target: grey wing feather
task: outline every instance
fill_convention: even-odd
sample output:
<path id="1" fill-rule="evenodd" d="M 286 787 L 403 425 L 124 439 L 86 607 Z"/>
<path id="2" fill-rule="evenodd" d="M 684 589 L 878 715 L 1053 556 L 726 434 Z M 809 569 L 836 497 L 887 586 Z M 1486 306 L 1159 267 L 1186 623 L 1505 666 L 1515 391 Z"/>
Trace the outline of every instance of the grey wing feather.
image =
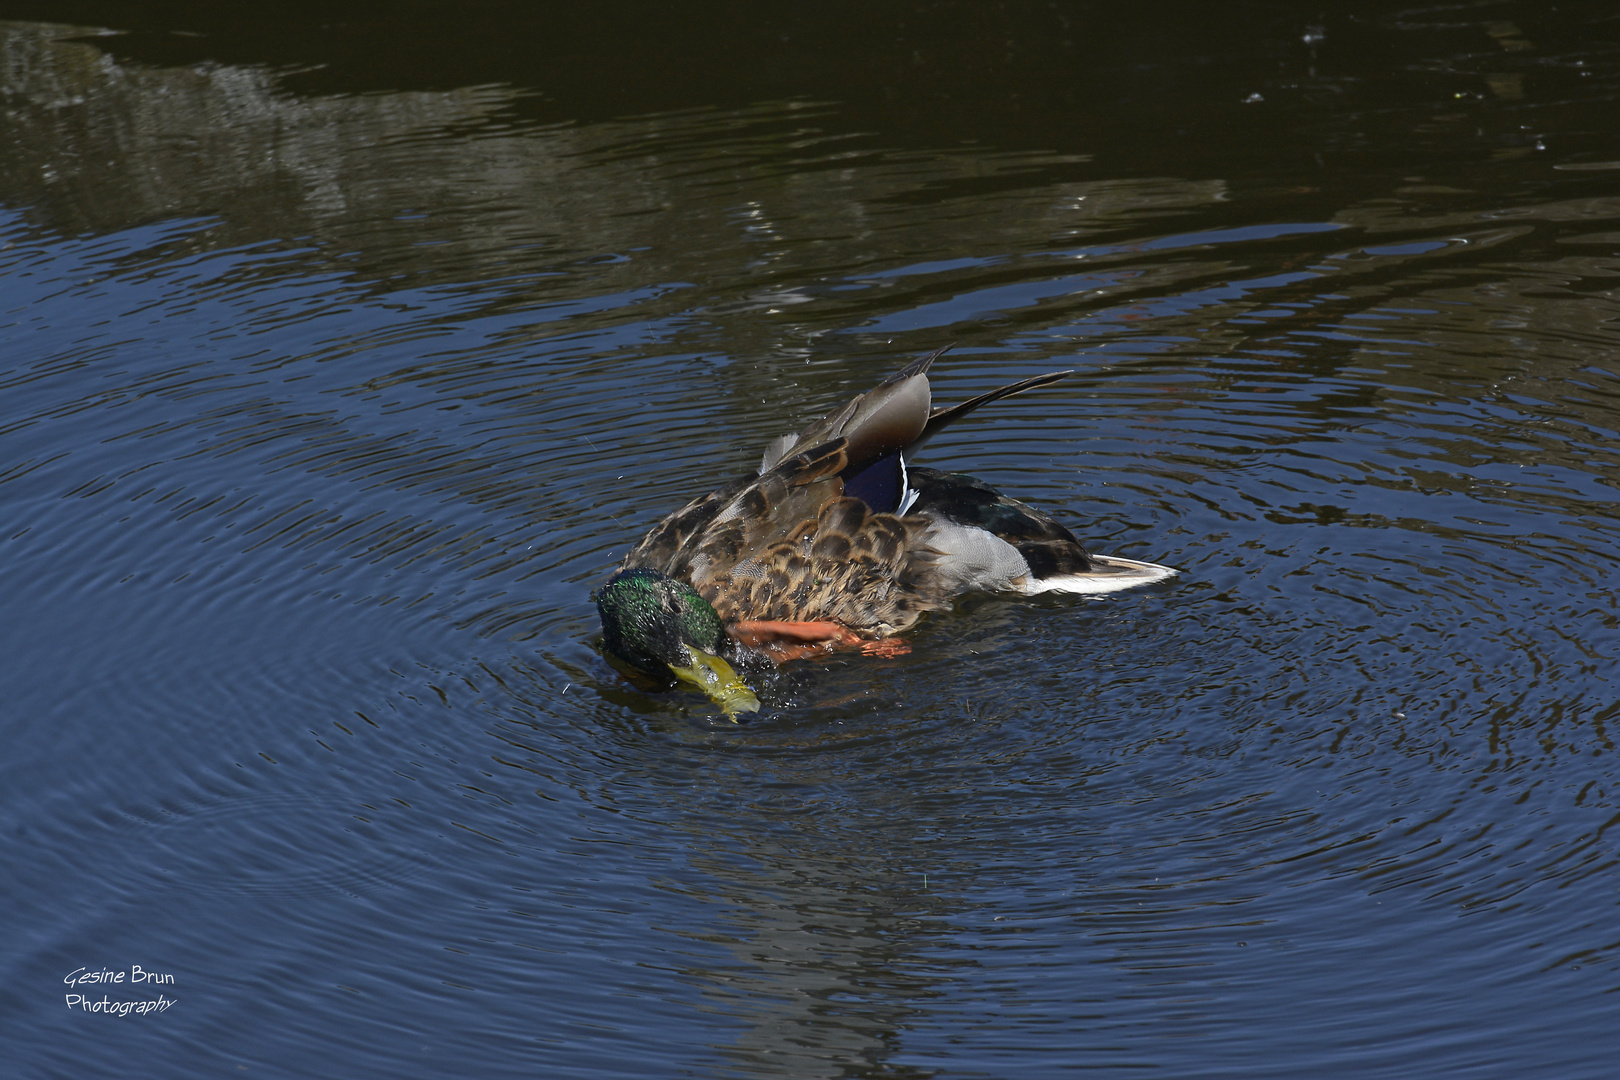
<path id="1" fill-rule="evenodd" d="M 917 359 L 873 388 L 840 406 L 793 437 L 780 437 L 767 446 L 762 463 L 762 473 L 790 454 L 840 437 L 848 441 L 849 466 L 856 470 L 892 450 L 904 448 L 924 434 L 931 416 L 931 393 L 927 377 L 929 366 L 952 346 L 946 346 Z"/>

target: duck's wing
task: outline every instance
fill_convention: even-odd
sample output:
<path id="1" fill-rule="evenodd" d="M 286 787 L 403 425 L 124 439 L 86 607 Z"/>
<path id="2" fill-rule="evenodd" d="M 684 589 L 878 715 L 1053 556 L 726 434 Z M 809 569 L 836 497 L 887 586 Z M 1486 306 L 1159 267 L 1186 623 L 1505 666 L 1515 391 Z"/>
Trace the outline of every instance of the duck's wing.
<path id="1" fill-rule="evenodd" d="M 953 346 L 947 345 L 915 360 L 871 390 L 856 397 L 795 435 L 784 435 L 772 441 L 763 454 L 758 472 L 762 475 L 791 453 L 838 438 L 848 439 L 850 467 L 859 470 L 890 451 L 915 448 L 980 407 L 1009 396 L 1054 383 L 1073 374 L 1072 369 L 1039 375 L 1000 387 L 955 405 L 931 409 L 931 390 L 926 374 L 934 362 Z"/>
<path id="2" fill-rule="evenodd" d="M 864 637 L 883 637 L 909 628 L 925 611 L 947 608 L 951 598 L 931 570 L 937 554 L 922 541 L 928 522 L 876 512 L 859 498 L 845 496 L 841 474 L 847 466 L 847 443 L 841 438 L 784 459 L 762 477 L 749 478 L 695 500 L 658 524 L 621 564 L 620 570 L 643 565 L 690 582 L 727 622 L 769 620 L 791 623 L 826 621 Z"/>
<path id="3" fill-rule="evenodd" d="M 760 477 L 746 477 L 691 502 L 662 521 L 622 560 L 621 569 L 643 565 L 689 581 L 696 587 L 727 570 L 750 553 L 797 534 L 805 522 L 815 522 L 823 505 L 843 494 L 840 473 L 848 463 L 844 440 L 839 439 L 790 456 Z"/>
<path id="4" fill-rule="evenodd" d="M 1032 377 L 997 388 L 956 405 L 933 410 L 929 415 L 923 431 L 909 446 L 914 451 L 946 427 L 986 404 L 1016 394 L 1060 381 L 1074 373 L 1072 369 Z"/>
<path id="5" fill-rule="evenodd" d="M 953 406 L 932 409 L 927 371 L 950 345 L 915 360 L 870 391 L 855 398 L 794 436 L 784 436 L 770 443 L 762 459 L 761 472 L 767 471 L 786 455 L 831 438 L 846 439 L 848 461 L 842 474 L 848 494 L 862 498 L 873 510 L 904 514 L 910 505 L 910 487 L 906 480 L 906 458 L 950 425 L 991 402 L 1064 379 L 1073 371 L 1050 372 L 1002 386 Z"/>
<path id="6" fill-rule="evenodd" d="M 754 478 L 744 478 L 706 495 L 700 496 L 661 520 L 646 535 L 624 558 L 618 566 L 619 571 L 637 567 L 646 567 L 669 573 L 669 569 L 688 542 L 701 533 L 725 507 L 753 482 Z"/>
<path id="7" fill-rule="evenodd" d="M 861 498 L 873 509 L 905 515 L 913 507 L 919 490 L 908 480 L 908 458 L 946 427 L 980 407 L 996 400 L 1058 381 L 1068 376 L 1072 371 L 1060 371 L 1033 377 L 998 388 L 956 405 L 933 410 L 919 435 L 908 444 L 886 452 L 862 466 L 850 466 L 844 473 L 845 493 Z"/>
<path id="8" fill-rule="evenodd" d="M 855 397 L 794 436 L 781 436 L 766 448 L 759 471 L 762 476 L 789 455 L 840 438 L 847 440 L 848 468 L 859 470 L 888 452 L 905 448 L 924 434 L 931 416 L 931 392 L 926 373 L 934 361 L 952 346 L 945 346 L 913 361 L 869 391 Z"/>
<path id="9" fill-rule="evenodd" d="M 859 498 L 838 496 L 822 506 L 814 520 L 804 522 L 791 536 L 751 552 L 723 573 L 710 578 L 697 588 L 727 621 L 821 622 L 842 627 L 863 638 L 882 638 L 909 629 L 925 611 L 948 608 L 951 600 L 944 580 L 932 572 L 938 553 L 926 543 L 927 521 L 874 512 Z"/>

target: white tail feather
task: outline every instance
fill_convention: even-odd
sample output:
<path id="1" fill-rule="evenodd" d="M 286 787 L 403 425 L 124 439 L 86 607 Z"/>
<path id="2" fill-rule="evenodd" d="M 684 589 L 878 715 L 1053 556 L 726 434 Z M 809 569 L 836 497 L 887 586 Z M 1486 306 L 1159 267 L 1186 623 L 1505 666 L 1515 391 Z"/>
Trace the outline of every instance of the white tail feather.
<path id="1" fill-rule="evenodd" d="M 1098 565 L 1097 569 L 1087 573 L 1027 580 L 1022 591 L 1026 596 L 1046 592 L 1060 592 L 1074 594 L 1097 595 L 1130 589 L 1162 581 L 1177 575 L 1179 571 L 1162 565 L 1110 556 L 1090 555 L 1091 560 Z"/>

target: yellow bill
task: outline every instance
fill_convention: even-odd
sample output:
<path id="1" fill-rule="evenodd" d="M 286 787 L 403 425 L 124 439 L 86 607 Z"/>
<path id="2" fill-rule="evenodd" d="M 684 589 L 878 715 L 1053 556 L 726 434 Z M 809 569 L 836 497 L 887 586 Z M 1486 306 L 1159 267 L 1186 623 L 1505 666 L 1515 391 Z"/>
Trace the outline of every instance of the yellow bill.
<path id="1" fill-rule="evenodd" d="M 691 660 L 690 666 L 684 667 L 671 664 L 670 669 L 681 682 L 703 692 L 721 708 L 734 722 L 738 713 L 750 713 L 759 711 L 760 705 L 757 697 L 723 658 L 689 645 L 687 649 Z"/>

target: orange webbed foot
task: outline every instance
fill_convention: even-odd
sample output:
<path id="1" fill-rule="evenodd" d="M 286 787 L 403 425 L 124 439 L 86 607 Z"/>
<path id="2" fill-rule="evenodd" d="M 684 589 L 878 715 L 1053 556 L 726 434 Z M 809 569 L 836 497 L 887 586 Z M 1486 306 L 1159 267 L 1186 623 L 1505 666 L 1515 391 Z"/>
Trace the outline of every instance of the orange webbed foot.
<path id="1" fill-rule="evenodd" d="M 909 654 L 911 650 L 909 643 L 896 639 L 884 639 L 863 641 L 859 650 L 865 655 L 888 658 Z"/>

